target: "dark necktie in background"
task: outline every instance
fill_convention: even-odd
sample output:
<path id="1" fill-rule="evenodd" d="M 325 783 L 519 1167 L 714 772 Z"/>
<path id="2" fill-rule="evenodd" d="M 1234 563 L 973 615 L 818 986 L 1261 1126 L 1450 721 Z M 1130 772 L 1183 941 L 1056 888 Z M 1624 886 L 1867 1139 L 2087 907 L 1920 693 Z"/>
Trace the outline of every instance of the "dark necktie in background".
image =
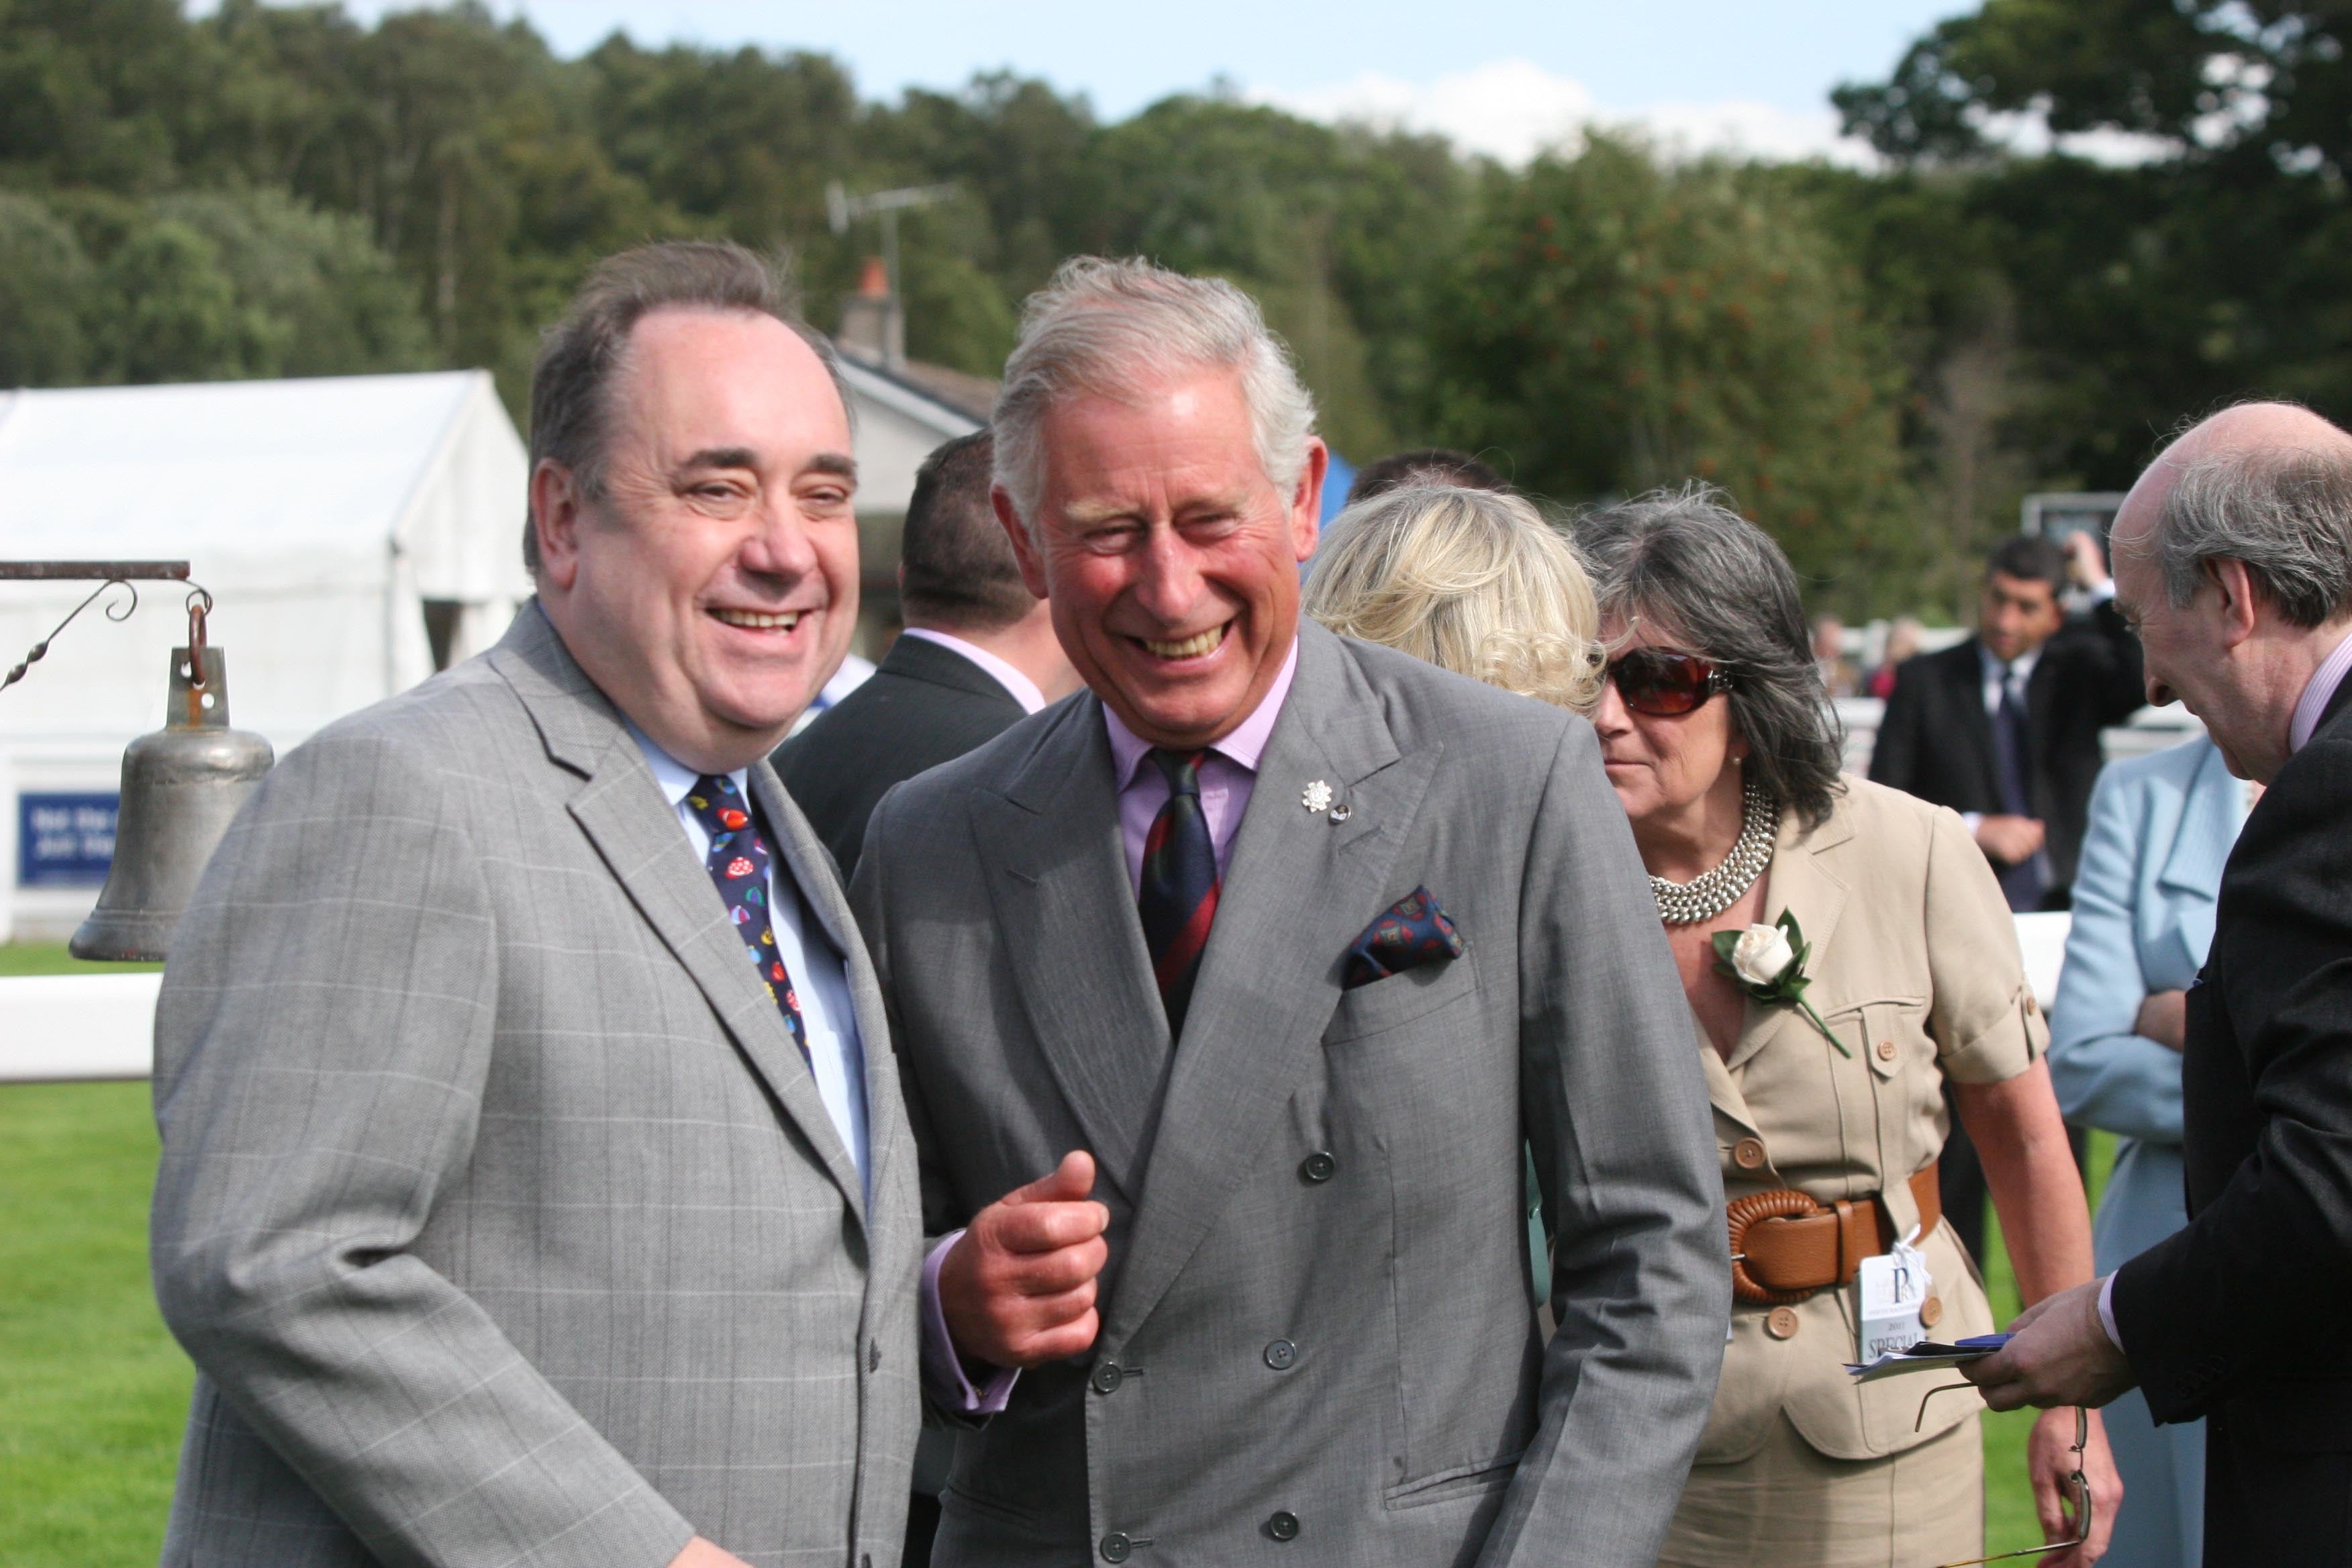
<path id="1" fill-rule="evenodd" d="M 811 1062 L 805 1027 L 795 990 L 775 939 L 770 900 L 772 894 L 771 853 L 751 813 L 751 803 L 740 795 L 730 778 L 701 774 L 687 796 L 687 804 L 710 837 L 706 867 L 719 890 L 748 958 L 782 1013 L 786 1026 L 805 1064 Z"/>
<path id="2" fill-rule="evenodd" d="M 1993 726 L 1997 781 L 2005 815 L 2034 817 L 2029 784 L 2031 773 L 2031 742 L 2025 704 L 2018 698 L 2017 682 L 2009 666 L 2003 666 L 2000 674 L 2000 698 Z M 2000 868 L 2000 881 L 2012 911 L 2038 910 L 2047 886 L 2045 856 L 2038 852 L 2019 864 Z"/>
<path id="3" fill-rule="evenodd" d="M 1217 908 L 1219 881 L 1213 846 L 1199 793 L 1198 775 L 1202 752 L 1181 752 L 1154 748 L 1147 755 L 1169 784 L 1170 796 L 1153 822 L 1146 839 L 1139 899 L 1139 912 L 1169 1022 L 1171 1042 L 1181 1037 L 1189 1000 Z"/>

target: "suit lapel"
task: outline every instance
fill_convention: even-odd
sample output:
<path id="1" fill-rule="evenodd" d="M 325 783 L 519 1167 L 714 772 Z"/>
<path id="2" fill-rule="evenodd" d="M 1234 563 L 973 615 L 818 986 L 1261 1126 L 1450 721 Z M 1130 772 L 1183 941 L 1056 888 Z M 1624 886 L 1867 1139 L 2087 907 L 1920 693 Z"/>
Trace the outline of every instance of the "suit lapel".
<path id="1" fill-rule="evenodd" d="M 1980 642 L 1973 637 L 1957 648 L 1948 667 L 1952 700 L 1958 723 L 1969 747 L 1978 776 L 1978 785 L 1988 812 L 2000 813 L 2003 808 L 1991 720 L 1985 707 L 1983 663 Z"/>
<path id="2" fill-rule="evenodd" d="M 2175 834 L 2157 882 L 2175 893 L 2170 907 L 2191 960 L 2210 950 L 2215 929 L 2215 899 L 2222 870 L 2242 822 L 2242 784 L 2230 773 L 2219 750 L 2209 742 L 2199 766 L 2188 783 Z"/>
<path id="3" fill-rule="evenodd" d="M 1106 1314 L 1106 1334 L 1120 1343 L 1148 1317 L 1218 1217 L 1299 1083 L 1340 995 L 1343 952 L 1391 898 L 1387 880 L 1440 758 L 1440 747 L 1401 758 L 1372 690 L 1338 638 L 1307 622 L 1299 628 L 1299 666 L 1260 763 L 1221 895 L 1220 905 L 1169 1080 L 1124 1263 Z M 1349 808 L 1344 821 L 1302 808 L 1302 793 L 1319 779 Z"/>
<path id="4" fill-rule="evenodd" d="M 740 940 L 634 739 L 615 723 L 614 738 L 593 776 L 568 806 L 633 901 L 705 995 L 728 1034 L 811 1144 L 855 1211 L 863 1216 L 863 1185 L 777 1009 L 744 957 Z"/>
<path id="5" fill-rule="evenodd" d="M 2159 885 L 2210 898 L 2240 824 L 2244 786 L 2230 772 L 2218 748 L 2205 742 L 2206 752 L 2188 784 L 2176 832 L 2158 876 Z"/>
<path id="6" fill-rule="evenodd" d="M 1784 816 L 1769 872 L 1766 903 L 1768 922 L 1777 922 L 1782 913 L 1792 913 L 1811 952 L 1806 972 L 1818 982 L 1848 899 L 1849 886 L 1834 873 L 1828 853 L 1851 840 L 1853 829 L 1842 802 L 1818 827 L 1807 833 L 1792 812 Z M 1812 1026 L 1799 1009 L 1782 1006 L 1763 1007 L 1750 1000 L 1741 1037 L 1727 1065 L 1735 1071 L 1781 1033 L 1793 1027 L 1813 1034 Z M 1809 992 L 1808 998 L 1821 1011 L 1825 998 Z"/>
<path id="7" fill-rule="evenodd" d="M 1132 1202 L 1139 1188 L 1139 1160 L 1156 1115 L 1170 1050 L 1164 1010 L 1151 973 L 1119 834 L 1111 755 L 1098 700 L 1089 695 L 1062 709 L 1006 793 L 975 796 L 971 807 L 973 830 L 1007 963 L 1015 977 L 1047 1067 L 1084 1131 L 1103 1175 Z"/>
<path id="8" fill-rule="evenodd" d="M 864 1186 L 774 1005 L 746 963 L 732 929 L 671 807 L 614 706 L 577 666 L 533 600 L 488 657 L 523 702 L 551 759 L 585 781 L 565 805 L 624 889 L 705 995 L 734 1044 L 810 1143 L 863 1223 Z M 763 763 L 752 771 L 756 785 L 774 787 L 772 771 Z M 830 881 L 802 875 L 803 889 Z M 793 811 L 789 818 L 804 834 L 806 826 Z M 794 870 L 809 863 L 803 851 Z"/>

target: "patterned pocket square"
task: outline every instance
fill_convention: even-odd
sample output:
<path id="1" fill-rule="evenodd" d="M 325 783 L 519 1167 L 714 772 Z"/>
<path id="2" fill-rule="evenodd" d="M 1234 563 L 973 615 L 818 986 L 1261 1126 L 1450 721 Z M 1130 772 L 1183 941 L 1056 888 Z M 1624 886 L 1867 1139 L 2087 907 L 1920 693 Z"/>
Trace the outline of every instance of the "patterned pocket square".
<path id="1" fill-rule="evenodd" d="M 1427 963 L 1461 956 L 1465 944 L 1435 898 L 1425 887 L 1419 887 L 1378 917 L 1349 949 L 1342 987 L 1353 989 Z"/>

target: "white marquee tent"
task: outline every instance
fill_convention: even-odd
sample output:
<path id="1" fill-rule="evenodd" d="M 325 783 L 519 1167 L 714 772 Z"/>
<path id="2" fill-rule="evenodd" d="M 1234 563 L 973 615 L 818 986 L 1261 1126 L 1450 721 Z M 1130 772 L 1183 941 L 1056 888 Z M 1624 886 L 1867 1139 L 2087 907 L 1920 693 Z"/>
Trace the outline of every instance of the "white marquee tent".
<path id="1" fill-rule="evenodd" d="M 526 453 L 485 372 L 0 394 L 0 560 L 184 559 L 216 599 L 209 635 L 226 651 L 233 723 L 265 735 L 282 752 L 335 718 L 402 689 L 496 640 L 530 589 L 518 548 L 525 508 Z M 162 723 L 169 650 L 185 639 L 184 593 L 176 584 L 141 584 L 139 610 L 122 625 L 108 625 L 94 604 L 0 703 L 0 940 L 70 931 L 95 896 L 86 867 L 104 846 L 74 838 L 99 835 L 125 744 Z M 93 584 L 0 582 L 0 672 L 16 663 Z"/>

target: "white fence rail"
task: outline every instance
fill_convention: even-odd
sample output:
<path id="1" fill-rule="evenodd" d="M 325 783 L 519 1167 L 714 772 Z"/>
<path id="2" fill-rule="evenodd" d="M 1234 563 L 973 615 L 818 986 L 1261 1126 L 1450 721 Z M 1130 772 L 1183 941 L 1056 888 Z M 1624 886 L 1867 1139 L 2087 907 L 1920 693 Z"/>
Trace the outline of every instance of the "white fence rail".
<path id="1" fill-rule="evenodd" d="M 151 1076 L 153 1016 L 162 974 L 148 973 L 0 978 L 0 1083 L 71 1080 L 142 1079 Z"/>
<path id="2" fill-rule="evenodd" d="M 154 973 L 0 978 L 0 1084 L 51 1081 L 144 1079 L 152 1074 L 152 1019 L 162 975 Z M 2071 917 L 2059 913 L 2016 916 L 2027 976 L 2045 1011 L 2054 997 Z"/>

